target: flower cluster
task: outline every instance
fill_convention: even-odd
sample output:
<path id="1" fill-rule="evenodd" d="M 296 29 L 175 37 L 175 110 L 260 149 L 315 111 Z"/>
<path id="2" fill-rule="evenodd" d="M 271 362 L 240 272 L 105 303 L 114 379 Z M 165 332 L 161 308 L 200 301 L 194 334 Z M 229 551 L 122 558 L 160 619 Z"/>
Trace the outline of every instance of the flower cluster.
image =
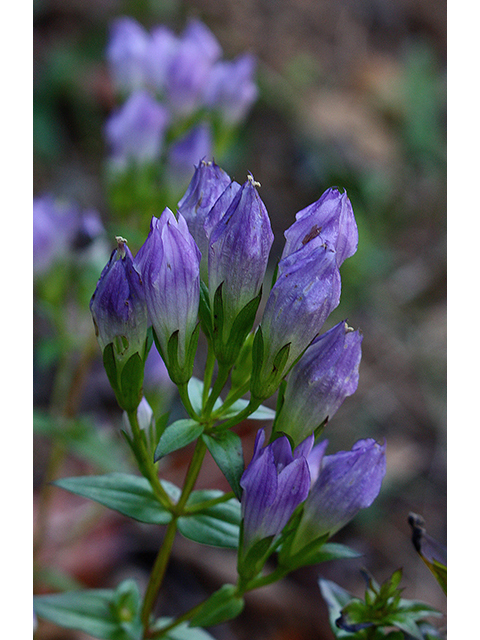
<path id="1" fill-rule="evenodd" d="M 116 19 L 112 25 L 106 55 L 114 87 L 123 98 L 123 104 L 110 116 L 104 131 L 111 151 L 111 166 L 122 171 L 132 164 L 140 165 L 160 160 L 164 151 L 167 158 L 166 177 L 181 182 L 185 175 L 190 175 L 192 167 L 203 157 L 211 157 L 215 149 L 214 131 L 228 130 L 242 122 L 256 99 L 258 90 L 254 80 L 256 61 L 251 54 L 243 54 L 230 61 L 222 59 L 222 48 L 210 30 L 200 20 L 191 20 L 179 36 L 163 24 L 148 31 L 132 18 L 124 16 Z"/>
<path id="2" fill-rule="evenodd" d="M 134 352 L 144 359 L 147 322 L 152 325 L 155 342 L 172 380 L 184 389 L 192 374 L 199 330 L 203 330 L 219 366 L 219 381 L 224 385 L 232 368 L 239 364 L 246 342 L 251 346 L 251 369 L 248 375 L 252 409 L 276 392 L 284 379 L 270 444 L 264 446 L 266 432 L 259 430 L 252 460 L 238 482 L 242 494 L 243 550 L 246 555 L 257 543 L 267 540 L 267 547 L 286 532 L 293 513 L 298 515 L 294 530 L 282 548 L 283 558 L 298 558 L 310 544 L 327 539 L 377 497 L 385 471 L 385 447 L 371 439 L 359 440 L 351 450 L 325 456 L 327 440 L 313 446 L 323 426 L 357 388 L 362 336 L 342 321 L 321 335 L 322 325 L 340 301 L 341 278 L 339 268 L 357 250 L 358 232 L 352 208 L 346 193 L 329 188 L 318 201 L 296 214 L 296 220 L 285 233 L 286 243 L 257 330 L 252 334 L 273 238 L 269 217 L 252 174 L 240 185 L 213 162 L 200 161 L 175 214 L 167 207 L 159 217 L 152 217 L 149 235 L 134 258 L 122 240 L 103 273 L 90 304 L 103 354 L 110 345 L 122 369 Z M 142 398 L 137 379 L 132 386 L 137 390 L 135 410 Z M 122 374 L 121 379 L 125 392 L 127 376 Z"/>

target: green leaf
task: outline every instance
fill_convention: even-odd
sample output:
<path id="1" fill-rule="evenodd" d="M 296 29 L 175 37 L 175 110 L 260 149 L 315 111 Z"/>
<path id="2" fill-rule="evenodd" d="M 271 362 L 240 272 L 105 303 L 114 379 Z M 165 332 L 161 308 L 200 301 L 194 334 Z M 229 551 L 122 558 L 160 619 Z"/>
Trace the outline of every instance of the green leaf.
<path id="1" fill-rule="evenodd" d="M 240 479 L 244 470 L 244 461 L 242 445 L 240 437 L 235 433 L 231 431 L 225 431 L 209 435 L 203 433 L 202 437 L 210 453 L 223 474 L 224 474 L 237 498 L 240 500 L 242 492 L 240 485 Z"/>
<path id="2" fill-rule="evenodd" d="M 84 476 L 60 479 L 52 483 L 57 486 L 77 495 L 91 499 L 105 506 L 141 522 L 149 524 L 166 525 L 171 519 L 171 513 L 164 508 L 157 499 L 147 479 L 139 476 L 121 473 L 112 473 L 107 475 L 97 476 Z M 180 491 L 176 486 L 166 481 L 161 481 L 164 488 L 174 501 L 178 499 Z"/>
<path id="3" fill-rule="evenodd" d="M 236 595 L 236 585 L 226 584 L 208 598 L 205 602 L 199 612 L 194 616 L 190 622 L 190 626 L 195 627 L 195 626 L 208 627 L 213 626 L 230 619 L 234 618 L 240 614 L 244 607 L 244 602 L 243 598 Z"/>
<path id="4" fill-rule="evenodd" d="M 66 593 L 35 596 L 33 600 L 35 613 L 40 617 L 66 628 L 79 630 L 102 640 L 140 640 L 142 636 L 142 629 L 139 617 L 139 610 L 140 598 L 136 584 L 130 580 L 124 582 L 115 590 L 102 589 L 66 592 Z"/>
<path id="5" fill-rule="evenodd" d="M 163 636 L 164 640 L 214 640 L 213 636 L 212 636 L 204 630 L 200 628 L 191 628 L 187 623 L 183 623 L 169 631 Z M 152 627 L 154 631 L 159 631 L 173 622 L 174 618 L 159 618 Z"/>
<path id="6" fill-rule="evenodd" d="M 199 416 L 202 412 L 203 406 L 202 407 L 203 399 L 203 389 L 204 385 L 202 381 L 192 376 L 188 383 L 188 393 L 193 409 Z M 220 408 L 222 404 L 222 401 L 219 397 L 215 402 L 213 409 L 215 411 Z"/>
<path id="7" fill-rule="evenodd" d="M 275 418 L 276 412 L 270 408 L 263 405 L 260 405 L 252 414 L 248 416 L 248 420 L 260 420 L 264 421 L 268 420 L 272 420 Z M 222 414 L 222 418 L 227 418 L 235 416 L 248 406 L 249 401 L 245 399 L 239 399 L 234 403 Z"/>
<path id="8" fill-rule="evenodd" d="M 318 583 L 320 588 L 321 593 L 327 605 L 330 625 L 333 632 L 336 638 L 351 638 L 352 634 L 336 627 L 336 620 L 340 617 L 342 609 L 353 599 L 352 595 L 334 582 L 324 579 L 320 579 Z"/>
<path id="9" fill-rule="evenodd" d="M 309 564 L 316 564 L 332 560 L 345 559 L 354 559 L 362 556 L 363 554 L 345 545 L 338 543 L 326 543 L 309 559 Z"/>
<path id="10" fill-rule="evenodd" d="M 204 425 L 192 419 L 181 419 L 176 421 L 167 427 L 161 436 L 160 441 L 156 449 L 154 460 L 157 461 L 164 456 L 189 444 L 198 438 L 203 433 Z"/>
<path id="11" fill-rule="evenodd" d="M 236 549 L 238 546 L 241 515 L 240 504 L 234 497 L 229 500 L 212 505 L 197 513 L 180 517 L 178 521 L 178 530 L 185 537 L 199 543 L 214 546 Z M 187 508 L 218 498 L 226 494 L 218 490 L 201 490 L 192 493 L 187 503 Z"/>

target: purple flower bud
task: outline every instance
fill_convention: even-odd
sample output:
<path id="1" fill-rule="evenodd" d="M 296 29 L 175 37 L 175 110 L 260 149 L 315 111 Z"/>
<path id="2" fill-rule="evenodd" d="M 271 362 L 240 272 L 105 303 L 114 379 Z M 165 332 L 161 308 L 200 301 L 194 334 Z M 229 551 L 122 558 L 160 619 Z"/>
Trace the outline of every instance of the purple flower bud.
<path id="1" fill-rule="evenodd" d="M 305 246 L 280 261 L 278 268 L 279 276 L 269 295 L 261 322 L 261 328 L 263 340 L 263 361 L 260 371 L 255 372 L 252 391 L 258 397 L 268 397 L 273 391 L 265 396 L 267 382 L 273 371 L 275 358 L 283 347 L 290 344 L 288 357 L 283 368 L 285 375 L 291 366 L 318 334 L 325 320 L 340 302 L 341 282 L 335 252 L 327 243 L 318 246 Z"/>
<path id="2" fill-rule="evenodd" d="M 337 263 L 339 267 L 345 259 L 351 256 L 356 252 L 358 243 L 358 231 L 352 207 L 346 193 L 341 194 L 336 188 L 329 188 L 318 201 L 310 205 L 296 214 L 296 221 L 285 232 L 286 241 L 282 258 L 291 254 L 306 244 L 322 244 L 327 240 L 336 251 Z"/>
<path id="3" fill-rule="evenodd" d="M 208 263 L 208 275 L 210 299 L 213 309 L 213 299 L 216 291 L 223 282 L 222 291 L 223 305 L 225 320 L 223 337 L 228 338 L 230 328 L 238 313 L 259 294 L 264 278 L 270 251 L 274 237 L 266 208 L 257 191 L 258 184 L 250 175 L 233 199 L 228 209 L 211 233 L 209 244 Z"/>
<path id="4" fill-rule="evenodd" d="M 302 516 L 292 546 L 292 552 L 295 553 L 317 538 L 325 534 L 332 535 L 347 524 L 360 510 L 371 505 L 379 493 L 386 470 L 386 444 L 380 445 L 371 438 L 357 441 L 351 451 L 341 451 L 329 456 L 323 456 L 326 446 L 324 442 L 314 448 L 309 457 L 309 464 L 311 459 L 312 486 L 304 507 Z"/>
<path id="5" fill-rule="evenodd" d="M 201 160 L 196 167 L 194 174 L 184 195 L 178 204 L 178 213 L 182 215 L 187 222 L 189 229 L 205 259 L 207 258 L 208 240 L 204 226 L 207 215 L 219 197 L 230 184 L 231 179 L 226 172 L 213 162 L 208 162 Z"/>
<path id="6" fill-rule="evenodd" d="M 168 64 L 165 75 L 165 96 L 173 116 L 183 118 L 189 116 L 201 105 L 203 88 L 208 77 L 212 62 L 207 59 L 198 43 L 188 38 L 182 38 L 179 43 Z"/>
<path id="7" fill-rule="evenodd" d="M 257 434 L 253 456 L 240 481 L 243 492 L 241 502 L 244 532 L 244 548 L 248 549 L 257 541 L 267 537 L 279 535 L 297 506 L 307 498 L 310 486 L 310 474 L 307 460 L 307 456 L 313 444 L 313 436 L 304 446 L 296 448 L 293 454 L 287 438 L 282 436 L 262 449 L 265 438 L 264 430 L 262 428 Z"/>
<path id="8" fill-rule="evenodd" d="M 137 254 L 134 263 L 141 273 L 144 283 L 147 306 L 150 319 L 158 339 L 165 359 L 168 353 L 167 344 L 174 333 L 178 331 L 178 360 L 181 365 L 185 364 L 188 345 L 197 323 L 200 284 L 199 271 L 200 253 L 183 217 L 179 214 L 178 221 L 167 207 L 159 218 L 152 217 L 149 235 Z"/>
<path id="9" fill-rule="evenodd" d="M 251 54 L 244 54 L 231 61 L 218 61 L 212 68 L 204 89 L 204 102 L 210 108 L 218 110 L 226 122 L 231 125 L 235 125 L 243 120 L 251 106 L 255 101 L 258 95 L 258 89 L 254 81 L 254 76 L 256 64 L 256 59 Z"/>
<path id="10" fill-rule="evenodd" d="M 154 418 L 153 411 L 144 396 L 142 398 L 137 409 L 137 413 L 138 425 L 141 430 L 145 431 L 147 438 Z M 123 429 L 133 440 L 133 433 L 127 412 L 124 412 L 122 416 L 122 423 Z"/>
<path id="11" fill-rule="evenodd" d="M 178 46 L 178 39 L 172 31 L 164 25 L 161 25 L 152 30 L 148 48 L 146 54 L 146 73 L 150 86 L 158 92 L 163 93 L 165 88 L 167 69 Z"/>
<path id="12" fill-rule="evenodd" d="M 110 38 L 107 46 L 106 55 L 112 77 L 117 90 L 127 93 L 137 90 L 145 86 L 146 76 L 146 56 L 150 38 L 147 32 L 137 21 L 132 18 L 123 16 L 113 21 L 110 30 Z"/>
<path id="13" fill-rule="evenodd" d="M 111 162 L 113 167 L 120 170 L 124 170 L 130 162 L 140 164 L 152 162 L 159 159 L 163 144 L 164 133 L 168 123 L 169 116 L 164 106 L 160 104 L 146 91 L 141 90 L 132 94 L 121 108 L 111 115 L 105 126 L 105 134 L 112 153 Z"/>
<path id="14" fill-rule="evenodd" d="M 203 57 L 211 63 L 213 63 L 221 57 L 222 53 L 222 49 L 217 39 L 207 26 L 198 19 L 191 19 L 187 24 L 182 35 L 183 40 L 194 44 Z"/>
<path id="15" fill-rule="evenodd" d="M 113 343 L 116 357 L 124 362 L 135 353 L 140 353 L 142 358 L 144 354 L 148 322 L 147 310 L 141 277 L 134 267 L 131 253 L 122 238 L 117 238 L 118 248 L 114 250 L 108 263 L 103 270 L 94 293 L 90 302 L 90 308 L 98 341 L 103 352 L 108 344 Z"/>
<path id="16" fill-rule="evenodd" d="M 182 138 L 181 138 L 170 147 L 167 160 L 167 171 L 168 179 L 172 187 L 180 192 L 187 186 L 191 177 L 193 168 L 204 158 L 211 158 L 213 145 L 211 132 L 209 124 L 202 123 L 190 129 Z"/>
<path id="17" fill-rule="evenodd" d="M 294 367 L 289 376 L 285 392 L 284 402 L 274 428 L 289 435 L 295 443 L 300 442 L 326 420 L 333 416 L 348 395 L 352 395 L 357 389 L 361 356 L 361 344 L 363 336 L 349 327 L 343 320 L 331 329 L 314 340 Z"/>

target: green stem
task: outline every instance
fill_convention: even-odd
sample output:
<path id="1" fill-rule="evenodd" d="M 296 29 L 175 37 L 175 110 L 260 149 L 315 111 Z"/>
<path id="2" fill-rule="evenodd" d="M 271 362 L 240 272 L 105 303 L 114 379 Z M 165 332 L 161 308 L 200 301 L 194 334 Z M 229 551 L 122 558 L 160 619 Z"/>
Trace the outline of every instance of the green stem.
<path id="1" fill-rule="evenodd" d="M 188 383 L 187 383 L 177 385 L 180 397 L 185 408 L 188 414 L 191 418 L 195 420 L 200 421 L 200 417 L 198 415 L 195 411 L 191 403 L 188 392 Z"/>
<path id="2" fill-rule="evenodd" d="M 150 617 L 151 613 L 164 578 L 169 559 L 171 554 L 173 543 L 177 529 L 177 519 L 185 513 L 184 508 L 197 479 L 200 471 L 206 450 L 206 446 L 200 438 L 196 445 L 187 473 L 180 498 L 172 511 L 173 518 L 167 527 L 166 534 L 152 570 L 146 592 L 141 617 L 145 632 L 144 633 L 145 637 L 151 637 L 148 630 Z"/>
<path id="3" fill-rule="evenodd" d="M 150 617 L 159 591 L 164 578 L 170 557 L 177 529 L 177 518 L 173 517 L 167 527 L 163 541 L 153 567 L 147 587 L 142 608 L 141 618 L 145 634 L 148 637 L 148 630 L 150 621 Z"/>
<path id="4" fill-rule="evenodd" d="M 171 512 L 173 505 L 170 498 L 160 482 L 158 476 L 156 467 L 153 461 L 153 457 L 148 454 L 147 448 L 140 428 L 138 423 L 137 410 L 128 412 L 128 417 L 132 430 L 133 435 L 134 449 L 141 472 L 148 480 L 156 496 L 164 507 Z"/>
<path id="5" fill-rule="evenodd" d="M 203 410 L 203 415 L 209 417 L 210 417 L 215 402 L 219 396 L 227 381 L 230 371 L 230 367 L 219 363 L 218 374 L 210 394 L 206 403 Z"/>
<path id="6" fill-rule="evenodd" d="M 215 356 L 214 352 L 209 343 L 208 348 L 207 355 L 207 359 L 204 378 L 204 382 L 202 400 L 202 407 L 205 407 L 207 400 L 210 387 L 213 376 L 214 367 L 215 363 Z"/>
<path id="7" fill-rule="evenodd" d="M 222 415 L 227 409 L 246 394 L 248 390 L 250 385 L 249 379 L 245 384 L 240 387 L 234 392 L 228 394 L 224 402 L 220 408 L 216 411 L 211 414 L 211 418 L 214 420 L 218 417 Z"/>
<path id="8" fill-rule="evenodd" d="M 242 411 L 220 425 L 221 431 L 229 429 L 238 424 L 244 420 L 256 410 L 261 404 L 261 400 L 251 398 L 248 405 Z"/>
<path id="9" fill-rule="evenodd" d="M 205 510 L 219 504 L 226 502 L 236 496 L 233 492 L 228 492 L 217 498 L 209 500 L 193 505 L 189 507 L 185 507 L 184 511 L 185 515 L 191 515 Z"/>

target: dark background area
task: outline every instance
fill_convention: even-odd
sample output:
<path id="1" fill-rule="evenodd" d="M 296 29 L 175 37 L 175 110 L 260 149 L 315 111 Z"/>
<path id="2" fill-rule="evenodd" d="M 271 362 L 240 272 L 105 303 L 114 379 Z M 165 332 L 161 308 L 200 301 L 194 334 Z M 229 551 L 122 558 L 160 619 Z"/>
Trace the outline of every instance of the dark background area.
<path id="1" fill-rule="evenodd" d="M 427 0 L 244 0 L 152 1 L 38 0 L 34 3 L 34 196 L 49 191 L 98 210 L 107 225 L 112 223 L 102 184 L 105 151 L 101 127 L 116 102 L 104 60 L 109 21 L 117 15 L 133 15 L 147 28 L 163 22 L 180 31 L 190 15 L 200 17 L 218 38 L 228 59 L 247 50 L 257 55 L 260 96 L 223 167 L 241 183 L 249 170 L 261 184 L 260 194 L 269 213 L 276 238 L 271 261 L 282 252 L 284 229 L 293 222 L 295 213 L 320 197 L 333 184 L 346 189 L 354 207 L 360 236 L 358 253 L 342 266 L 342 302 L 328 321 L 328 327 L 345 318 L 364 334 L 359 386 L 355 395 L 347 399 L 326 429 L 331 451 L 351 447 L 359 437 L 387 439 L 387 475 L 378 500 L 333 538 L 365 553 L 361 559 L 330 563 L 297 571 L 282 582 L 249 595 L 246 608 L 237 621 L 215 628 L 211 634 L 219 640 L 293 640 L 333 638 L 317 583 L 320 575 L 361 596 L 364 588 L 359 569 L 365 566 L 380 583 L 403 566 L 404 597 L 425 601 L 445 612 L 447 599 L 412 547 L 407 519 L 410 510 L 424 516 L 429 534 L 446 544 L 446 3 Z M 40 563 L 51 575 L 38 581 L 38 589 L 65 586 L 70 578 L 88 587 L 107 587 L 130 575 L 144 585 L 162 536 L 161 528 L 143 526 L 53 488 Z M 163 616 L 181 613 L 227 581 L 235 580 L 235 558 L 230 553 L 178 539 L 158 610 Z M 92 415 L 126 455 L 118 431 L 121 416 L 103 381 L 100 361 L 94 362 L 83 387 L 77 411 Z M 56 362 L 42 359 L 52 329 L 36 316 L 34 335 L 34 401 L 39 408 L 48 405 Z M 50 440 L 37 434 L 34 441 L 35 500 L 46 471 Z M 99 471 L 77 451 L 69 454 L 58 472 L 58 477 Z M 181 483 L 189 450 L 170 457 L 162 471 L 165 478 Z M 42 640 L 79 640 L 87 637 L 41 622 L 37 636 Z M 219 472 L 208 462 L 200 486 L 225 488 Z M 248 462 L 257 424 L 247 421 L 240 427 Z M 82 536 L 75 528 L 80 519 L 85 526 Z M 114 449 L 105 452 L 113 466 Z"/>

